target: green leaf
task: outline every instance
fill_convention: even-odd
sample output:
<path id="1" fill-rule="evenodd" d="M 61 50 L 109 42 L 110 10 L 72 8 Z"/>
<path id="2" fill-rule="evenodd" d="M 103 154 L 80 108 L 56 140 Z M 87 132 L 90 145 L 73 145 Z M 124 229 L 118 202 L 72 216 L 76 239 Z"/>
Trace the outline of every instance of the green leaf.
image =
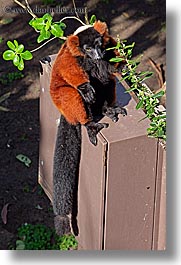
<path id="1" fill-rule="evenodd" d="M 126 90 L 125 93 L 128 93 L 133 91 L 137 89 L 136 83 L 135 86 L 130 88 L 131 89 Z"/>
<path id="2" fill-rule="evenodd" d="M 92 15 L 89 22 L 92 26 L 95 22 L 97 20 L 95 15 Z"/>
<path id="3" fill-rule="evenodd" d="M 123 58 L 112 58 L 108 61 L 113 62 L 120 62 L 126 60 Z"/>
<path id="4" fill-rule="evenodd" d="M 16 243 L 16 250 L 24 250 L 25 248 L 25 243 L 21 240 L 17 240 Z"/>
<path id="5" fill-rule="evenodd" d="M 140 73 L 137 75 L 140 76 L 151 74 L 153 72 L 148 71 L 145 71 Z"/>
<path id="6" fill-rule="evenodd" d="M 157 123 L 152 121 L 151 123 L 150 121 L 150 126 L 154 126 L 153 127 L 157 126 Z"/>
<path id="7" fill-rule="evenodd" d="M 148 107 L 147 110 L 148 115 L 152 115 L 154 112 L 154 108 L 150 107 Z"/>
<path id="8" fill-rule="evenodd" d="M 153 74 L 154 73 L 150 72 L 142 79 L 142 82 L 147 79 L 151 77 Z"/>
<path id="9" fill-rule="evenodd" d="M 37 40 L 38 44 L 39 43 L 45 40 L 50 38 L 51 34 L 49 31 L 45 31 L 44 29 L 42 30 L 41 31 L 41 32 Z"/>
<path id="10" fill-rule="evenodd" d="M 26 156 L 22 154 L 20 154 L 15 157 L 21 162 L 25 164 L 25 166 L 29 167 L 31 163 L 31 160 Z"/>
<path id="11" fill-rule="evenodd" d="M 132 55 L 132 49 L 128 49 L 127 52 L 128 55 Z"/>
<path id="12" fill-rule="evenodd" d="M 144 99 L 141 99 L 136 106 L 136 108 L 137 110 L 141 108 L 142 107 L 144 103 Z"/>
<path id="13" fill-rule="evenodd" d="M 15 54 L 15 56 L 13 60 L 13 64 L 16 66 L 20 65 L 19 64 L 20 59 L 18 55 L 19 54 Z"/>
<path id="14" fill-rule="evenodd" d="M 166 115 L 164 114 L 162 115 L 160 115 L 159 118 L 162 119 L 166 119 Z"/>
<path id="15" fill-rule="evenodd" d="M 18 53 L 22 53 L 24 49 L 24 45 L 22 44 L 21 44 L 17 47 L 16 52 Z"/>
<path id="16" fill-rule="evenodd" d="M 60 24 L 59 22 L 59 25 L 62 29 L 63 31 L 66 27 L 66 23 L 65 25 L 62 21 Z"/>
<path id="17" fill-rule="evenodd" d="M 134 42 L 130 45 L 128 45 L 123 48 L 125 49 L 133 48 L 135 46 L 135 42 Z"/>
<path id="18" fill-rule="evenodd" d="M 162 137 L 164 134 L 164 130 L 163 132 L 162 128 L 159 128 L 158 131 L 158 137 Z"/>
<path id="19" fill-rule="evenodd" d="M 51 26 L 51 22 L 47 21 L 45 26 L 45 30 L 48 31 L 49 30 Z"/>
<path id="20" fill-rule="evenodd" d="M 21 56 L 20 61 L 18 65 L 18 68 L 21 72 L 24 68 L 24 62 Z"/>
<path id="21" fill-rule="evenodd" d="M 18 40 L 14 40 L 14 43 L 16 47 L 17 49 L 19 45 L 17 41 Z"/>
<path id="22" fill-rule="evenodd" d="M 38 44 L 39 43 L 45 40 L 44 35 L 41 35 L 41 33 L 37 39 Z"/>
<path id="23" fill-rule="evenodd" d="M 53 18 L 52 17 L 49 13 L 47 13 L 43 15 L 42 19 L 45 20 L 49 20 L 47 21 L 51 22 Z"/>
<path id="24" fill-rule="evenodd" d="M 119 80 L 120 82 L 127 79 L 130 79 L 130 76 L 128 75 L 126 76 L 121 76 L 123 77 Z"/>
<path id="25" fill-rule="evenodd" d="M 45 24 L 45 22 L 43 18 L 36 18 L 38 19 L 34 19 L 29 22 L 29 23 L 34 29 L 38 30 L 42 30 L 44 28 Z"/>
<path id="26" fill-rule="evenodd" d="M 54 23 L 51 27 L 51 33 L 56 37 L 62 37 L 63 35 L 63 31 L 60 27 L 59 25 L 55 24 Z"/>
<path id="27" fill-rule="evenodd" d="M 161 91 L 153 95 L 152 98 L 157 98 L 162 97 L 165 93 L 162 89 Z"/>
<path id="28" fill-rule="evenodd" d="M 15 52 L 11 50 L 6 50 L 3 54 L 3 59 L 6 60 L 13 60 L 15 56 Z"/>
<path id="29" fill-rule="evenodd" d="M 33 57 L 32 53 L 30 51 L 26 50 L 25 52 L 21 53 L 21 57 L 26 60 L 31 60 Z"/>
<path id="30" fill-rule="evenodd" d="M 11 50 L 15 51 L 16 49 L 15 45 L 10 41 L 7 41 L 7 45 Z"/>

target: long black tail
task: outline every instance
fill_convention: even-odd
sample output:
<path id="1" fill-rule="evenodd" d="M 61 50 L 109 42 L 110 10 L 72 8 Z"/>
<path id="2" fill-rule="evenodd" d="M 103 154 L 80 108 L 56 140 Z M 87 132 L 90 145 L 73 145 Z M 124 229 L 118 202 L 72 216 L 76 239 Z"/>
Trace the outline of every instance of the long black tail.
<path id="1" fill-rule="evenodd" d="M 70 223 L 68 215 L 72 214 L 74 205 L 78 202 L 75 203 L 77 191 L 78 178 L 80 157 L 81 147 L 81 125 L 79 124 L 75 126 L 68 123 L 63 116 L 60 117 L 60 123 L 58 127 L 57 136 L 54 155 L 53 176 L 53 206 L 55 217 L 55 226 L 56 232 L 60 235 L 70 233 Z"/>

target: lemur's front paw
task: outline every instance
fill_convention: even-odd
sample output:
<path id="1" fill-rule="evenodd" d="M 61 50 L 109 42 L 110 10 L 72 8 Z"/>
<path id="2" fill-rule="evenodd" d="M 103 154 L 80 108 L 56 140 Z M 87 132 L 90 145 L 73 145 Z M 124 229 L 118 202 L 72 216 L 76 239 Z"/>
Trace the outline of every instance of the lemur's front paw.
<path id="1" fill-rule="evenodd" d="M 110 125 L 106 123 L 98 123 L 91 121 L 93 122 L 89 122 L 84 126 L 87 128 L 87 132 L 91 143 L 96 146 L 97 144 L 97 136 L 98 132 L 102 130 L 104 128 L 106 128 Z"/>
<path id="2" fill-rule="evenodd" d="M 127 113 L 126 109 L 117 105 L 116 104 L 112 106 L 108 106 L 107 102 L 106 101 L 102 109 L 102 114 L 110 118 L 113 122 L 117 122 L 119 120 L 118 115 L 121 114 L 124 116 L 128 114 Z"/>
<path id="3" fill-rule="evenodd" d="M 85 83 L 81 85 L 78 88 L 78 90 L 80 94 L 85 101 L 86 103 L 93 104 L 95 101 L 95 92 L 94 88 L 89 84 L 91 83 Z"/>

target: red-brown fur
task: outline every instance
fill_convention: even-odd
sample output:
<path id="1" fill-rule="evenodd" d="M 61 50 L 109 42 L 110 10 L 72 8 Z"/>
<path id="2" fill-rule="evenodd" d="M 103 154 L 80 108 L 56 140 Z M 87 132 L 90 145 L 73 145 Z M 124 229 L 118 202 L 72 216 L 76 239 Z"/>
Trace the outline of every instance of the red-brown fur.
<path id="1" fill-rule="evenodd" d="M 78 64 L 75 57 L 81 54 L 78 49 L 78 36 L 70 36 L 65 44 L 61 48 L 53 65 L 51 80 L 50 87 L 50 93 L 54 103 L 59 110 L 64 116 L 68 122 L 75 125 L 79 122 L 82 124 L 86 124 L 89 120 L 86 113 L 83 102 L 82 98 L 79 93 L 77 89 L 78 86 L 89 81 L 87 75 L 81 68 Z"/>
<path id="2" fill-rule="evenodd" d="M 108 31 L 107 24 L 105 22 L 97 21 L 96 23 L 95 21 L 94 28 L 94 29 L 100 33 L 103 37 L 103 47 L 105 47 L 108 42 L 112 42 L 111 43 L 113 47 L 116 46 L 116 41 L 110 36 Z"/>
<path id="3" fill-rule="evenodd" d="M 85 124 L 90 120 L 86 112 L 82 98 L 79 93 L 77 89 L 78 86 L 89 81 L 88 75 L 86 73 L 78 64 L 75 57 L 80 56 L 84 56 L 79 49 L 79 41 L 78 37 L 74 35 L 70 35 L 60 50 L 53 65 L 50 86 L 50 92 L 53 102 L 69 123 L 75 125 L 78 123 Z M 115 45 L 115 40 L 109 35 L 106 23 L 98 21 L 94 23 L 94 27 L 103 37 L 104 46 L 110 39 Z"/>

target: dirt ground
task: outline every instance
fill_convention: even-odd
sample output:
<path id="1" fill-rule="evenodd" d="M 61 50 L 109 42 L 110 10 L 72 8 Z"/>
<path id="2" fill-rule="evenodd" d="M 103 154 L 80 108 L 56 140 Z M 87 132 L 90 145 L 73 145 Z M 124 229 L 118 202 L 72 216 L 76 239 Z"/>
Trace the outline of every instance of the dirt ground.
<path id="1" fill-rule="evenodd" d="M 20 14 L 11 7 L 17 7 L 12 0 L 1 0 L 0 7 L 0 96 L 10 91 L 10 96 L 0 104 L 2 106 L 9 109 L 8 112 L 0 110 L 0 212 L 8 203 L 7 221 L 6 225 L 0 217 L 0 249 L 7 249 L 17 239 L 17 228 L 26 222 L 34 224 L 41 223 L 53 228 L 53 214 L 50 202 L 38 184 L 39 129 L 39 60 L 45 56 L 57 53 L 60 47 L 60 42 L 57 40 L 51 42 L 46 46 L 36 52 L 32 61 L 27 62 L 23 73 L 24 77 L 7 84 L 3 80 L 8 80 L 8 73 L 17 71 L 10 62 L 3 61 L 2 56 L 3 51 L 7 48 L 6 41 L 15 39 L 24 44 L 27 49 L 31 50 L 37 47 L 36 39 L 37 34 L 27 23 L 31 18 L 29 14 L 23 13 Z M 164 74 L 166 70 L 166 49 L 165 45 L 166 31 L 166 1 L 162 0 L 115 0 L 111 1 L 107 0 L 94 0 L 92 1 L 76 1 L 77 7 L 81 8 L 87 6 L 89 16 L 95 13 L 98 19 L 106 21 L 110 29 L 110 32 L 115 38 L 118 33 L 122 39 L 127 39 L 128 43 L 136 42 L 135 52 L 135 56 L 143 54 L 140 70 L 149 70 L 154 71 L 148 59 L 150 57 L 155 63 L 161 65 Z M 61 7 L 71 7 L 71 1 L 57 1 L 33 0 L 29 2 L 32 8 L 41 7 L 43 11 L 53 2 L 55 7 L 58 3 Z M 149 87 L 156 92 L 159 88 L 158 78 L 156 73 L 148 82 Z M 23 154 L 32 160 L 30 167 L 26 166 L 15 157 L 19 154 Z M 68 28 L 67 35 L 76 29 L 78 24 L 70 22 Z M 69 14 L 55 14 L 55 21 Z M 40 16 L 43 14 L 36 14 Z"/>

